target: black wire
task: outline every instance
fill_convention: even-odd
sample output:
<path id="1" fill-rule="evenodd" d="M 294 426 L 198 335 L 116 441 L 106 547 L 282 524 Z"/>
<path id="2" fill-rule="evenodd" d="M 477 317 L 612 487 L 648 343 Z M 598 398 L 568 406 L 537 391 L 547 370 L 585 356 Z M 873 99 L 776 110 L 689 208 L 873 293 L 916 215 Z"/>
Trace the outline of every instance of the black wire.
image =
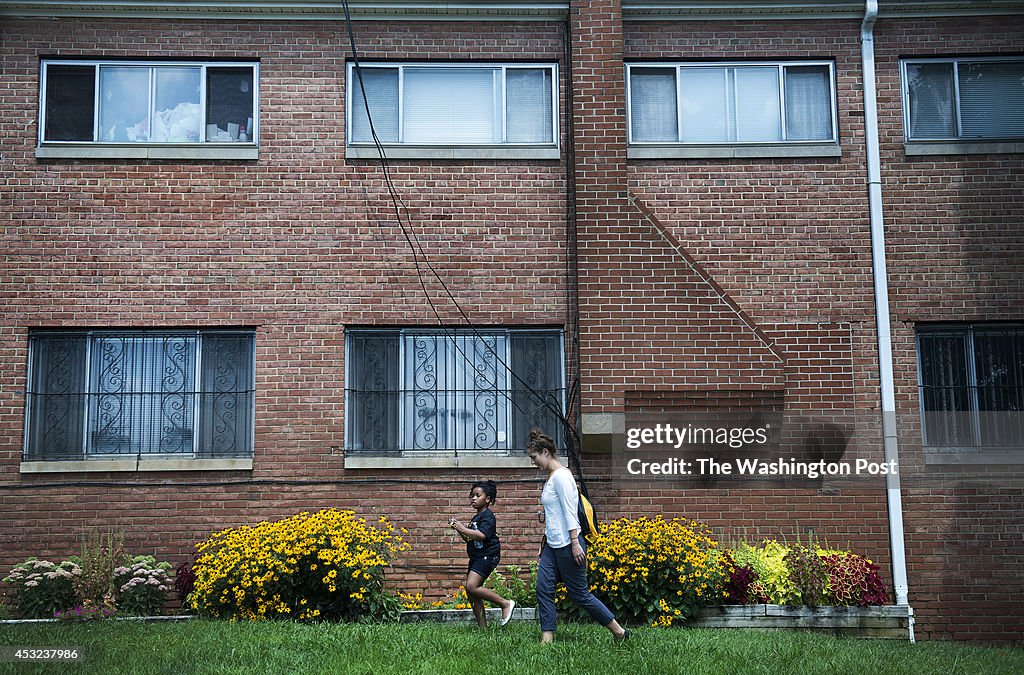
<path id="1" fill-rule="evenodd" d="M 411 227 L 407 228 L 402 219 L 402 212 L 409 213 L 392 180 L 385 149 L 375 130 L 363 78 L 348 1 L 342 0 L 343 9 L 353 62 L 372 138 L 378 153 L 384 178 L 393 206 L 397 223 L 412 253 L 418 280 L 426 300 L 445 335 L 464 359 L 468 359 L 443 320 L 428 291 L 419 260 L 422 255 L 426 267 L 433 275 L 459 314 L 476 337 L 481 337 L 480 331 L 463 309 L 441 276 L 430 262 Z M 485 340 L 481 341 L 489 352 L 515 381 L 543 402 L 544 409 L 552 412 L 567 432 L 570 459 L 575 461 L 582 482 L 583 478 L 579 455 L 575 450 L 580 444 L 579 436 L 574 426 L 561 411 L 518 375 Z M 503 390 L 499 393 L 512 405 L 523 412 L 508 392 Z"/>
<path id="2" fill-rule="evenodd" d="M 575 156 L 575 140 L 572 93 L 573 63 L 572 55 L 571 22 L 568 18 L 563 22 L 564 33 L 563 44 L 567 86 L 566 125 L 567 132 L 566 153 L 566 261 L 567 325 L 571 327 L 570 341 L 572 345 L 572 355 L 569 360 L 572 371 L 568 394 L 567 411 L 578 421 L 580 413 L 581 371 L 579 336 L 580 330 L 578 304 L 578 277 Z M 569 462 L 575 462 L 581 492 L 590 499 L 583 472 L 581 460 L 581 439 L 574 433 L 568 446 Z"/>
<path id="3" fill-rule="evenodd" d="M 419 241 L 415 230 L 406 226 L 402 219 L 402 212 L 408 214 L 408 209 L 392 179 L 385 149 L 376 132 L 366 92 L 347 0 L 343 0 L 343 6 L 353 61 L 373 142 L 377 150 L 386 186 L 394 208 L 396 222 L 411 250 L 418 280 L 425 298 L 445 336 L 452 344 L 457 352 L 468 361 L 468 356 L 462 349 L 442 318 L 427 289 L 419 259 L 422 255 L 424 264 L 432 273 L 476 337 L 481 337 L 478 329 L 462 308 L 441 276 L 431 264 L 427 255 Z M 482 341 L 484 345 L 501 366 L 529 391 L 540 398 L 539 393 L 512 371 L 504 360 L 486 341 Z M 503 391 L 500 393 L 517 409 L 524 412 L 509 394 Z M 567 423 L 559 411 L 548 403 L 544 406 L 553 411 L 563 423 Z"/>

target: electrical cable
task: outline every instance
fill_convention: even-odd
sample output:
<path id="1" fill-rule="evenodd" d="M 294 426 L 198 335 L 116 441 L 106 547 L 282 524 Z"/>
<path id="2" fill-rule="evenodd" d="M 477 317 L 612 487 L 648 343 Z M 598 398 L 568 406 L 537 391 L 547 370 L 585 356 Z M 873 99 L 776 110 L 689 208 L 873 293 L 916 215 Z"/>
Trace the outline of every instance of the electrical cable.
<path id="1" fill-rule="evenodd" d="M 408 214 L 408 210 L 392 179 L 385 149 L 374 127 L 357 48 L 348 0 L 342 0 L 343 9 L 353 62 L 373 143 L 377 150 L 384 178 L 392 203 L 397 223 L 411 251 L 419 283 L 425 298 L 441 329 L 464 359 L 468 359 L 444 321 L 428 291 L 419 259 L 422 255 L 424 266 L 430 271 L 466 324 L 477 338 L 481 337 L 479 329 L 466 313 L 444 280 L 431 263 L 411 226 L 407 227 L 402 218 L 403 211 Z M 484 346 L 512 378 L 543 403 L 543 408 L 552 413 L 567 432 L 570 458 L 574 460 L 582 481 L 582 469 L 576 448 L 581 444 L 574 426 L 561 411 L 510 368 L 504 360 L 487 341 L 483 339 Z M 500 393 L 512 405 L 523 412 L 507 391 L 501 389 Z"/>
<path id="2" fill-rule="evenodd" d="M 573 114 L 572 88 L 573 68 L 571 23 L 568 17 L 563 23 L 563 45 L 566 68 L 565 78 L 571 84 L 567 87 L 566 144 L 566 259 L 566 322 L 571 331 L 570 340 L 573 349 L 567 359 L 571 372 L 566 410 L 577 422 L 580 416 L 581 390 L 580 329 L 578 303 L 578 275 L 575 158 L 575 122 Z M 574 433 L 568 448 L 570 462 L 575 462 L 581 492 L 589 499 L 590 497 L 583 472 L 581 458 L 581 439 Z"/>

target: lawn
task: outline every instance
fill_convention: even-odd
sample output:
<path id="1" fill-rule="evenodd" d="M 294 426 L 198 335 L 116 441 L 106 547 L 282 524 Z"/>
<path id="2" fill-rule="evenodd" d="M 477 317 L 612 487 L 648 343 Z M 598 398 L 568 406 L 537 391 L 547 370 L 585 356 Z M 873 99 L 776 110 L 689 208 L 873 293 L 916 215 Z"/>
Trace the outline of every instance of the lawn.
<path id="1" fill-rule="evenodd" d="M 197 620 L 176 622 L 109 621 L 80 624 L 21 624 L 0 626 L 0 645 L 79 647 L 85 659 L 79 668 L 70 664 L 33 665 L 0 663 L 0 672 L 81 672 L 111 674 L 180 673 L 463 673 L 475 675 L 518 673 L 872 673 L 1024 673 L 1024 648 L 983 647 L 939 642 L 918 643 L 840 638 L 813 633 L 693 629 L 636 629 L 627 643 L 613 644 L 606 630 L 590 624 L 562 624 L 555 645 L 537 645 L 538 629 L 534 623 L 515 622 L 504 628 L 493 627 L 484 632 L 467 625 L 421 624 L 356 624 L 234 623 Z"/>

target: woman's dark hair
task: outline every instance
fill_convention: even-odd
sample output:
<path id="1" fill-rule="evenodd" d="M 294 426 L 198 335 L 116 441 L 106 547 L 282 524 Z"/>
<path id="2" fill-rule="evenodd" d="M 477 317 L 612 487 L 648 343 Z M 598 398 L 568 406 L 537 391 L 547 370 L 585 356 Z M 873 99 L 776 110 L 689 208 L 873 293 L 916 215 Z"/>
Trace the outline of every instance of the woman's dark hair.
<path id="1" fill-rule="evenodd" d="M 490 479 L 485 481 L 478 481 L 473 484 L 471 488 L 471 492 L 478 487 L 481 488 L 486 497 L 488 497 L 491 503 L 495 503 L 497 494 L 496 489 L 496 483 Z"/>
<path id="2" fill-rule="evenodd" d="M 558 453 L 557 448 L 552 438 L 544 433 L 538 428 L 532 428 L 529 433 L 529 437 L 527 445 L 527 452 L 533 451 L 539 454 L 543 451 L 547 451 L 552 457 L 557 457 Z"/>

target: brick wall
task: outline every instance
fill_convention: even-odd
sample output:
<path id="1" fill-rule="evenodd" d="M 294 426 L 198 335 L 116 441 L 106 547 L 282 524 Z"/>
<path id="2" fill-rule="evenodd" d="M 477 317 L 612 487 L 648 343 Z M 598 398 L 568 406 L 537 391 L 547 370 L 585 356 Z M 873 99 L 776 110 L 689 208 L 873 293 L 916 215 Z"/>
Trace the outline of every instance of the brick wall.
<path id="1" fill-rule="evenodd" d="M 344 470 L 344 326 L 434 324 L 378 167 L 372 160 L 344 160 L 344 64 L 349 52 L 342 24 L 333 22 L 7 20 L 0 28 L 0 208 L 5 257 L 0 341 L 0 568 L 32 555 L 59 557 L 76 552 L 75 537 L 90 527 L 122 529 L 132 549 L 178 562 L 211 530 L 328 506 L 348 507 L 367 517 L 384 514 L 409 531 L 415 554 L 393 578 L 408 590 L 437 597 L 455 590 L 464 571 L 464 550 L 443 525 L 449 515 L 469 514 L 467 491 L 477 472 Z M 865 178 L 858 21 L 621 23 L 616 0 L 573 3 L 571 65 L 565 59 L 564 26 L 556 23 L 355 22 L 361 59 L 473 59 L 558 61 L 564 148 L 570 112 L 576 135 L 568 161 L 392 161 L 391 173 L 420 241 L 468 316 L 479 325 L 565 325 L 566 307 L 567 172 L 575 174 L 582 413 L 621 413 L 630 397 L 699 392 L 781 396 L 793 409 L 873 411 L 879 402 Z M 168 474 L 20 474 L 29 329 L 51 327 L 254 327 L 257 334 L 256 448 L 253 471 Z M 962 319 L 1021 320 L 1022 169 L 1016 154 L 907 159 L 903 152 L 898 57 L 1019 50 L 1020 18 L 880 21 L 877 32 L 883 171 L 902 461 L 921 465 L 913 322 Z M 39 57 L 46 56 L 260 59 L 262 145 L 257 162 L 35 160 Z M 841 158 L 626 161 L 623 59 L 830 59 L 836 67 Z M 1018 595 L 1024 498 L 1018 486 L 913 483 L 904 486 L 911 601 L 919 615 L 918 636 L 1012 641 L 1023 629 L 1019 610 L 1002 598 Z M 891 579 L 884 491 L 877 489 L 675 489 L 624 484 L 612 477 L 611 455 L 584 455 L 592 493 L 603 517 L 660 513 L 705 519 L 724 540 L 814 535 L 870 556 Z M 506 563 L 525 563 L 535 555 L 537 478 L 533 471 L 486 471 L 501 484 L 497 509 Z M 461 323 L 450 302 L 437 306 L 445 322 Z M 428 278 L 434 299 L 444 291 Z"/>
<path id="2" fill-rule="evenodd" d="M 803 24 L 627 23 L 624 29 L 607 15 L 616 13 L 618 2 L 584 2 L 572 17 L 574 109 L 580 269 L 580 319 L 583 413 L 614 413 L 635 407 L 637 399 L 683 392 L 707 392 L 755 401 L 770 393 L 781 393 L 788 406 L 810 409 L 853 409 L 857 404 L 855 378 L 867 376 L 857 350 L 873 350 L 871 343 L 854 339 L 858 331 L 873 329 L 866 200 L 852 188 L 863 183 L 863 152 L 854 145 L 860 118 L 843 118 L 844 157 L 840 160 L 626 160 L 625 91 L 622 59 L 833 58 L 840 62 L 841 104 L 848 109 L 856 91 L 857 37 L 843 34 L 854 24 L 834 26 Z M 806 540 L 810 536 L 869 555 L 890 576 L 884 496 L 880 490 L 861 489 L 836 491 L 778 486 L 761 489 L 683 488 L 669 482 L 623 483 L 611 466 L 612 455 L 589 457 L 590 470 L 598 476 L 598 503 L 615 514 L 694 517 L 706 521 L 723 540 L 757 542 L 766 537 Z M 851 236 L 851 230 L 865 233 L 862 243 Z"/>
<path id="3" fill-rule="evenodd" d="M 640 160 L 629 163 L 629 185 L 692 257 L 762 329 L 785 359 L 787 404 L 794 407 L 876 409 L 879 402 L 868 230 L 858 22 L 686 22 L 639 22 L 626 25 L 626 59 L 829 59 L 835 61 L 841 159 Z M 1023 252 L 1021 159 L 1007 154 L 915 158 L 904 155 L 899 57 L 1019 53 L 1020 17 L 880 21 L 876 33 L 884 201 L 902 463 L 919 470 L 922 464 L 914 327 L 916 321 L 1020 321 L 1022 281 L 1018 259 Z M 1024 499 L 1016 471 L 1009 466 L 1008 482 L 1001 484 L 913 479 L 904 482 L 906 533 L 911 603 L 918 612 L 918 636 L 1001 641 L 1018 639 L 1024 620 L 1003 598 L 1021 592 L 1019 577 L 1008 570 L 1020 557 Z M 846 504 L 817 531 L 842 532 L 856 518 L 877 518 L 876 539 L 862 542 L 873 553 L 887 548 L 884 501 L 869 493 L 852 509 Z M 831 497 L 818 495 L 789 517 L 803 523 L 810 513 L 828 511 Z M 754 494 L 729 499 L 758 508 Z M 785 504 L 799 503 L 799 496 L 789 495 Z"/>
<path id="4" fill-rule="evenodd" d="M 1024 156 L 1012 154 L 910 157 L 903 153 L 898 61 L 900 57 L 1021 54 L 1022 17 L 977 18 L 951 20 L 884 22 L 878 25 L 879 115 L 890 273 L 898 409 L 901 414 L 901 453 L 909 462 L 920 461 L 921 444 L 914 332 L 916 323 L 942 321 L 1024 321 L 1024 279 L 1019 262 L 1024 251 Z M 1020 466 L 1000 467 L 995 480 L 977 481 L 942 474 L 933 480 L 912 481 L 905 491 L 911 597 L 924 637 L 938 636 L 977 640 L 1019 640 L 1024 630 L 1024 614 L 1008 600 L 1024 592 L 1024 580 L 1014 570 L 1024 555 L 1024 493 Z"/>
<path id="5" fill-rule="evenodd" d="M 89 528 L 124 530 L 131 549 L 177 562 L 188 558 L 194 542 L 224 527 L 333 506 L 353 508 L 365 516 L 386 513 L 409 530 L 418 556 L 407 574 L 432 594 L 452 593 L 464 577 L 464 546 L 451 543 L 446 517 L 469 515 L 468 490 L 476 472 L 344 471 L 344 328 L 349 325 L 435 325 L 376 161 L 344 159 L 346 33 L 342 23 L 216 21 L 4 20 L 0 45 L 0 213 L 5 260 L 0 300 L 5 318 L 0 336 L 0 564 L 5 570 L 29 555 L 61 557 L 78 551 L 77 537 Z M 28 330 L 38 327 L 206 327 L 255 327 L 258 359 L 254 471 L 127 474 L 20 474 Z M 556 161 L 392 161 L 390 172 L 421 246 L 468 316 L 479 325 L 563 325 L 565 313 L 565 166 Z M 260 59 L 261 155 L 257 162 L 94 160 L 36 161 L 39 57 Z M 395 23 L 358 22 L 356 28 L 362 59 L 480 59 L 558 61 L 564 51 L 560 24 Z M 534 552 L 534 472 L 493 472 L 502 485 L 499 506 L 508 562 L 525 562 Z M 425 282 L 445 322 L 463 323 L 437 281 L 428 276 Z"/>

